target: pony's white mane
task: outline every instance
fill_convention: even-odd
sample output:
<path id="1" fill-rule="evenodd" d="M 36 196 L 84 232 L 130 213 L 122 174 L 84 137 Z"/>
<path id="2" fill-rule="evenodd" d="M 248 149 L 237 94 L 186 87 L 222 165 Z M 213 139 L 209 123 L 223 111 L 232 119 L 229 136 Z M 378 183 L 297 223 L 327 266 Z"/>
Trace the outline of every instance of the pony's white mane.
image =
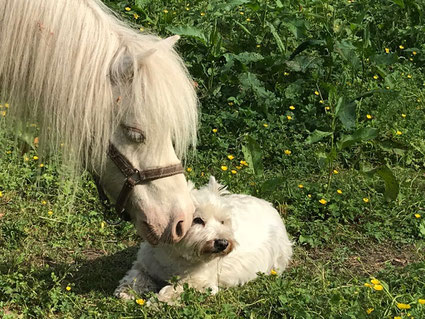
<path id="1" fill-rule="evenodd" d="M 178 156 L 183 156 L 189 145 L 196 143 L 197 101 L 192 82 L 182 61 L 172 47 L 166 45 L 162 39 L 152 35 L 144 35 L 129 28 L 119 21 L 111 11 L 98 0 L 0 0 L 0 100 L 9 102 L 12 117 L 28 123 L 38 122 L 40 129 L 40 143 L 52 149 L 62 144 L 69 159 L 77 159 L 77 163 L 95 164 L 98 168 L 103 160 L 110 137 L 125 115 L 131 114 L 137 123 L 147 123 L 147 135 L 169 129 Z M 112 93 L 113 83 L 121 89 L 119 93 L 125 103 L 116 100 Z M 140 62 L 140 57 L 153 49 L 155 53 Z M 123 70 L 130 74 L 132 80 L 122 74 Z"/>

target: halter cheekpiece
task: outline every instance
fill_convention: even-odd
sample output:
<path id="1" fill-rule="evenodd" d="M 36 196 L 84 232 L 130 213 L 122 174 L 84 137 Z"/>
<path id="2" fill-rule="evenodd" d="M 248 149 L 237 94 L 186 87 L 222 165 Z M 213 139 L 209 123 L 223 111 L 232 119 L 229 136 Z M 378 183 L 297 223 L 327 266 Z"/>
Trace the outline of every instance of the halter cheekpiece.
<path id="1" fill-rule="evenodd" d="M 105 220 L 110 224 L 119 224 L 122 220 L 129 221 L 131 220 L 129 213 L 125 208 L 127 202 L 134 187 L 137 185 L 143 184 L 154 180 L 185 173 L 183 167 L 180 163 L 163 167 L 149 169 L 140 171 L 134 167 L 128 159 L 110 142 L 107 154 L 124 176 L 125 180 L 122 188 L 116 201 L 114 209 L 109 200 L 100 183 L 100 177 L 95 175 L 94 178 L 98 191 L 100 199 L 105 207 Z M 107 215 L 107 213 L 112 211 L 113 209 L 121 219 L 117 222 L 112 222 Z"/>

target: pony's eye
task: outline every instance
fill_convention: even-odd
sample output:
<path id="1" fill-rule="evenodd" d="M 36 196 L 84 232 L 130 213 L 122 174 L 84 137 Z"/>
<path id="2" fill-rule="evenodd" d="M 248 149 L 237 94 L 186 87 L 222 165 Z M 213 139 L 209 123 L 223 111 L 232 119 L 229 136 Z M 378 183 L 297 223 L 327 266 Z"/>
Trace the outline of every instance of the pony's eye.
<path id="1" fill-rule="evenodd" d="M 129 140 L 139 144 L 144 143 L 145 139 L 145 136 L 143 131 L 142 130 L 135 127 L 129 126 L 122 124 L 121 126 L 125 135 Z"/>
<path id="2" fill-rule="evenodd" d="M 224 224 L 224 221 L 221 221 L 221 224 Z"/>
<path id="3" fill-rule="evenodd" d="M 202 218 L 198 217 L 197 217 L 193 219 L 193 224 L 199 224 L 203 226 L 205 226 L 205 223 Z"/>

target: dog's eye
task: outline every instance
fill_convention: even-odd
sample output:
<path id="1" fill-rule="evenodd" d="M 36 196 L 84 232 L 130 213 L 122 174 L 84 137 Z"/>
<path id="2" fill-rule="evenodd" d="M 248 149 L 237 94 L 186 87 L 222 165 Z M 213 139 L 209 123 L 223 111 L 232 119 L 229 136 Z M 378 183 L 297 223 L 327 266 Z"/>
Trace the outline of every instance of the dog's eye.
<path id="1" fill-rule="evenodd" d="M 221 221 L 221 224 L 224 224 L 224 221 Z"/>
<path id="2" fill-rule="evenodd" d="M 205 225 L 205 223 L 202 218 L 198 217 L 196 217 L 195 219 L 194 217 L 193 224 L 199 224 L 203 226 Z"/>

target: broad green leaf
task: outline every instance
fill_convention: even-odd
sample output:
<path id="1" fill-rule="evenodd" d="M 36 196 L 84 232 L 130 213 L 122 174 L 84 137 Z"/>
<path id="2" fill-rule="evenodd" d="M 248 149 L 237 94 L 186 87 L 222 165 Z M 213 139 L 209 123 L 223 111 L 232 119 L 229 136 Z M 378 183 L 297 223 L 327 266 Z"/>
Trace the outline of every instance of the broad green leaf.
<path id="1" fill-rule="evenodd" d="M 396 4 L 400 7 L 404 9 L 405 7 L 405 5 L 404 0 L 392 0 L 392 2 Z"/>
<path id="2" fill-rule="evenodd" d="M 188 26 L 179 26 L 175 27 L 167 27 L 167 30 L 172 33 L 175 34 L 188 37 L 194 38 L 200 40 L 202 43 L 206 44 L 207 42 L 207 38 L 203 32 L 199 29 L 194 27 Z"/>
<path id="3" fill-rule="evenodd" d="M 316 130 L 306 139 L 306 143 L 309 144 L 311 144 L 319 141 L 324 138 L 333 134 L 332 132 L 328 132 L 317 130 Z"/>
<path id="4" fill-rule="evenodd" d="M 391 169 L 386 165 L 384 165 L 380 166 L 380 167 L 364 173 L 369 176 L 377 175 L 384 180 L 385 186 L 384 196 L 387 201 L 396 200 L 398 196 L 399 190 L 399 183 L 393 173 Z"/>
<path id="5" fill-rule="evenodd" d="M 142 10 L 150 1 L 151 0 L 135 0 L 135 5 L 136 9 Z"/>
<path id="6" fill-rule="evenodd" d="M 280 52 L 280 53 L 284 54 L 286 50 L 285 51 L 285 47 L 281 39 L 274 26 L 269 22 L 267 22 L 268 27 L 269 27 L 272 34 L 275 40 L 277 45 Z"/>
<path id="7" fill-rule="evenodd" d="M 341 139 L 338 143 L 338 147 L 341 149 L 352 146 L 356 143 L 361 142 L 363 142 L 374 139 L 378 136 L 378 129 L 369 127 L 365 127 L 367 128 L 361 128 L 355 131 L 353 134 L 344 136 Z"/>
<path id="8" fill-rule="evenodd" d="M 356 52 L 356 48 L 351 42 L 343 41 L 342 42 L 338 42 L 335 44 L 335 48 L 336 52 L 338 52 L 343 59 L 353 66 L 354 69 L 359 69 L 361 65 L 359 57 L 358 57 Z"/>
<path id="9" fill-rule="evenodd" d="M 351 129 L 351 128 L 355 127 L 356 121 L 356 105 L 355 101 L 347 102 L 344 98 L 340 98 L 338 101 L 336 108 L 336 114 L 339 119 L 344 127 L 347 129 Z"/>
<path id="10" fill-rule="evenodd" d="M 248 140 L 246 144 L 242 146 L 242 150 L 245 158 L 248 164 L 248 169 L 252 171 L 256 176 L 260 176 L 263 175 L 263 171 L 262 154 L 261 148 L 260 146 L 255 139 L 250 136 L 247 136 L 246 140 Z"/>

